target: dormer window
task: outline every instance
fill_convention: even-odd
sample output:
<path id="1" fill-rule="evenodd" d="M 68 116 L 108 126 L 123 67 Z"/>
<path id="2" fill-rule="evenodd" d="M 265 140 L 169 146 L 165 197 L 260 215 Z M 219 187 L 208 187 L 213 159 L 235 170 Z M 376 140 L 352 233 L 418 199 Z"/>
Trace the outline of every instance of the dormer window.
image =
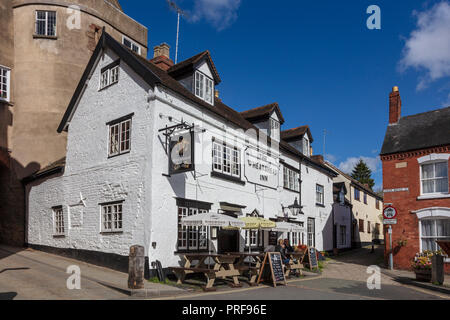
<path id="1" fill-rule="evenodd" d="M 270 137 L 277 140 L 280 140 L 280 122 L 275 119 L 271 118 L 270 119 Z"/>
<path id="2" fill-rule="evenodd" d="M 213 97 L 214 85 L 213 80 L 208 77 L 200 71 L 196 71 L 195 74 L 195 95 L 201 99 L 211 104 L 213 104 Z"/>
<path id="3" fill-rule="evenodd" d="M 306 156 L 310 157 L 310 147 L 309 140 L 305 137 L 303 137 L 302 143 L 303 151 L 302 153 Z"/>

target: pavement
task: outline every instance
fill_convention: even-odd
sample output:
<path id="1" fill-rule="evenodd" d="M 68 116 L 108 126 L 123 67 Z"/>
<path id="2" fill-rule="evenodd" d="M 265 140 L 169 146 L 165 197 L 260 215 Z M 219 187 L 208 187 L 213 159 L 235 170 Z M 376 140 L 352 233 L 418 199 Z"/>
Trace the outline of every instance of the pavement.
<path id="1" fill-rule="evenodd" d="M 145 288 L 141 290 L 129 290 L 127 286 L 128 274 L 63 257 L 30 249 L 21 249 L 0 245 L 0 300 L 105 300 L 110 300 L 159 297 L 168 295 L 173 296 L 180 294 L 185 294 L 189 291 L 170 286 L 145 281 Z M 67 281 L 70 276 L 67 272 L 68 266 L 79 266 L 81 273 L 81 290 L 71 290 L 67 288 Z"/>
<path id="2" fill-rule="evenodd" d="M 287 285 L 280 285 L 275 288 L 267 284 L 256 287 L 230 288 L 225 284 L 217 286 L 217 292 L 207 293 L 160 284 L 147 282 L 143 290 L 134 291 L 127 288 L 128 274 L 59 256 L 29 249 L 18 249 L 0 245 L 0 300 L 10 299 L 19 300 L 120 300 L 124 299 L 181 300 L 323 300 L 450 300 L 449 276 L 443 286 L 435 286 L 431 284 L 416 282 L 414 273 L 406 271 L 391 271 L 381 267 L 380 280 L 381 288 L 372 290 L 367 287 L 367 279 L 372 275 L 368 273 L 368 266 L 383 265 L 383 252 L 381 247 L 377 247 L 374 254 L 365 248 L 345 253 L 327 260 L 322 273 L 304 272 L 305 277 L 288 279 Z M 67 289 L 67 280 L 71 275 L 66 272 L 69 266 L 79 266 L 81 273 L 81 290 L 71 290 Z"/>

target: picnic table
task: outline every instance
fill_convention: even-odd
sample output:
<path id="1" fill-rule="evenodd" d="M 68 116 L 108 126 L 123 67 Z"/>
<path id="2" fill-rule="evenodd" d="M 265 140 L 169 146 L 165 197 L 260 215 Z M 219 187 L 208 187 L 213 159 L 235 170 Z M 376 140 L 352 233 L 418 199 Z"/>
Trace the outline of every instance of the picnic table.
<path id="1" fill-rule="evenodd" d="M 287 257 L 289 258 L 289 262 L 285 266 L 285 277 L 289 277 L 291 271 L 299 270 L 299 276 L 303 275 L 302 270 L 304 266 L 303 265 L 303 260 L 307 252 L 303 251 L 299 251 L 297 252 L 292 252 L 286 253 Z"/>
<path id="2" fill-rule="evenodd" d="M 240 274 L 243 275 L 245 271 L 249 271 L 249 283 L 251 286 L 255 286 L 258 284 L 256 282 L 259 275 L 264 257 L 264 253 L 246 253 L 241 252 L 237 253 L 229 253 L 229 255 L 236 255 L 239 257 L 235 263 L 235 269 L 239 270 Z"/>
<path id="3" fill-rule="evenodd" d="M 243 286 L 239 283 L 238 276 L 240 275 L 240 271 L 235 268 L 235 261 L 240 258 L 240 256 L 232 254 L 198 253 L 187 253 L 183 255 L 185 262 L 184 267 L 169 267 L 174 272 L 178 279 L 177 283 L 180 284 L 184 282 L 186 275 L 196 273 L 203 273 L 207 279 L 207 283 L 203 290 L 208 291 L 215 291 L 214 284 L 216 279 L 219 278 L 225 279 L 227 277 L 232 277 L 233 281 L 233 287 L 239 287 Z M 206 260 L 213 261 L 212 265 L 206 264 Z"/>

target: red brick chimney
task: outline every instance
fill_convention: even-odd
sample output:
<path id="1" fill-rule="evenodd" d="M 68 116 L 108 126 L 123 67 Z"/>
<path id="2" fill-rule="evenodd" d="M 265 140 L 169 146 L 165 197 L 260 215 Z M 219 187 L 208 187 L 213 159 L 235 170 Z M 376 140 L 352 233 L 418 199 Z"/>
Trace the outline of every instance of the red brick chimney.
<path id="1" fill-rule="evenodd" d="M 389 97 L 389 124 L 394 124 L 398 123 L 398 122 L 401 117 L 401 106 L 402 104 L 400 95 L 398 87 L 394 87 Z"/>
<path id="2" fill-rule="evenodd" d="M 154 58 L 150 60 L 153 63 L 160 68 L 166 71 L 171 67 L 175 64 L 174 63 L 170 58 L 170 47 L 168 44 L 164 43 L 162 44 L 154 47 Z"/>

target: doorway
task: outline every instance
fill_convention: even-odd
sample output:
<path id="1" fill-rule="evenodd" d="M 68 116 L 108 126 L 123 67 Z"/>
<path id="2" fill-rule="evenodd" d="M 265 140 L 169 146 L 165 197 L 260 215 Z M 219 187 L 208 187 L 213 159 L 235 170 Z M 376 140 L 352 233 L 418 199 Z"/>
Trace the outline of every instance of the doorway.
<path id="1" fill-rule="evenodd" d="M 223 254 L 223 253 L 234 252 L 239 252 L 239 231 L 237 230 L 225 230 L 221 229 L 218 233 L 218 253 Z"/>

